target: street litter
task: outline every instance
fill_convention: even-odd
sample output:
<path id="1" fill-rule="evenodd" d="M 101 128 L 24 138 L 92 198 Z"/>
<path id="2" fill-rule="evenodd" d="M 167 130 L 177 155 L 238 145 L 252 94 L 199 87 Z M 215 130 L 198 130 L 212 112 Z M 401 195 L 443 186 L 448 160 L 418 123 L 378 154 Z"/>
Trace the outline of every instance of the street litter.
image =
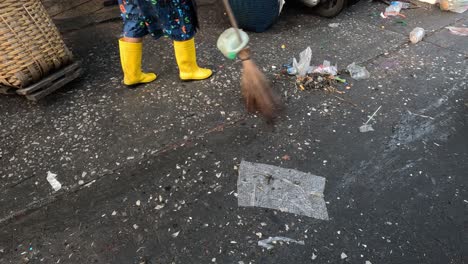
<path id="1" fill-rule="evenodd" d="M 407 110 L 409 114 L 421 117 L 426 118 L 433 120 L 434 120 L 434 118 L 426 115 L 418 114 L 412 112 L 408 110 Z"/>
<path id="2" fill-rule="evenodd" d="M 336 88 L 338 82 L 348 85 L 345 79 L 339 77 L 337 65 L 332 65 L 330 61 L 324 60 L 322 64 L 317 66 L 311 66 L 310 63 L 312 56 L 312 52 L 309 46 L 305 50 L 300 53 L 299 63 L 296 58 L 293 58 L 293 63 L 282 65 L 288 75 L 293 75 L 297 76 L 296 85 L 300 90 L 323 90 L 332 93 L 344 93 Z"/>
<path id="3" fill-rule="evenodd" d="M 56 179 L 57 175 L 49 171 L 47 173 L 47 178 L 46 178 L 50 185 L 51 185 L 55 192 L 60 190 L 62 187 L 61 183 Z"/>
<path id="4" fill-rule="evenodd" d="M 347 69 L 353 79 L 358 80 L 368 79 L 370 76 L 370 74 L 366 68 L 361 66 L 357 65 L 353 62 L 353 63 L 347 66 Z"/>
<path id="5" fill-rule="evenodd" d="M 338 28 L 340 25 L 340 23 L 330 23 L 328 26 L 331 28 Z"/>
<path id="6" fill-rule="evenodd" d="M 390 16 L 399 16 L 405 18 L 407 17 L 399 12 L 403 9 L 406 9 L 410 7 L 410 5 L 411 4 L 398 1 L 392 1 L 390 4 L 381 15 L 382 18 L 387 18 Z"/>
<path id="7" fill-rule="evenodd" d="M 304 77 L 298 77 L 296 81 L 296 85 L 298 86 L 300 90 L 304 91 L 305 90 L 322 90 L 329 93 L 341 93 L 337 90 L 336 86 L 337 82 L 336 78 L 332 75 L 327 74 L 325 75 L 317 73 L 312 73 L 314 74 L 309 74 Z"/>
<path id="8" fill-rule="evenodd" d="M 336 65 L 334 66 L 332 66 L 330 61 L 325 60 L 322 65 L 311 67 L 309 71 L 306 73 L 314 73 L 327 74 L 331 75 L 336 76 L 338 71 Z"/>
<path id="9" fill-rule="evenodd" d="M 425 30 L 423 28 L 417 27 L 410 32 L 410 37 L 409 35 L 410 41 L 414 44 L 415 44 L 419 42 L 424 38 L 425 34 Z"/>
<path id="10" fill-rule="evenodd" d="M 407 22 L 403 20 L 396 20 L 395 23 L 403 26 L 407 26 Z"/>
<path id="11" fill-rule="evenodd" d="M 308 47 L 300 53 L 299 62 L 294 57 L 292 65 L 287 65 L 289 64 L 284 65 L 287 69 L 287 73 L 290 75 L 295 75 L 299 77 L 303 77 L 311 73 L 319 73 L 324 74 L 337 75 L 338 70 L 336 65 L 332 66 L 330 61 L 324 60 L 322 65 L 314 66 L 310 65 L 312 57 L 312 51 L 310 47 Z"/>
<path id="12" fill-rule="evenodd" d="M 457 13 L 464 13 L 467 9 L 468 11 L 468 0 L 440 0 L 440 9 L 444 11 L 449 11 Z"/>
<path id="13" fill-rule="evenodd" d="M 347 257 L 347 253 L 346 255 L 343 251 L 340 256 L 342 260 L 343 259 L 346 259 Z"/>
<path id="14" fill-rule="evenodd" d="M 367 124 L 365 125 L 364 125 L 360 127 L 359 126 L 359 131 L 362 133 L 375 131 L 372 126 L 372 125 Z"/>
<path id="15" fill-rule="evenodd" d="M 285 237 L 268 237 L 270 238 L 258 241 L 258 246 L 260 246 L 269 250 L 273 249 L 275 247 L 271 244 L 273 243 L 274 244 L 279 241 L 279 242 L 294 243 L 301 245 L 305 245 L 305 242 L 301 240 L 302 241 L 300 241 Z"/>
<path id="16" fill-rule="evenodd" d="M 468 36 L 468 27 L 446 27 L 452 34 L 460 36 Z"/>
<path id="17" fill-rule="evenodd" d="M 295 74 L 300 77 L 302 77 L 306 75 L 310 68 L 310 64 L 312 56 L 312 51 L 310 47 L 307 47 L 305 50 L 300 53 L 299 63 L 294 57 L 293 60 L 293 70 L 294 70 L 293 74 Z"/>
<path id="18" fill-rule="evenodd" d="M 308 173 L 298 171 L 269 165 L 242 161 L 240 165 L 238 183 L 237 181 L 238 193 L 238 205 L 246 207 L 257 207 L 268 208 L 315 218 L 325 220 L 329 219 L 323 192 L 325 187 L 325 178 Z"/>
<path id="19" fill-rule="evenodd" d="M 372 126 L 368 124 L 371 121 L 381 108 L 383 106 L 380 106 L 370 117 L 365 124 L 359 127 L 360 132 L 362 133 L 375 131 Z"/>

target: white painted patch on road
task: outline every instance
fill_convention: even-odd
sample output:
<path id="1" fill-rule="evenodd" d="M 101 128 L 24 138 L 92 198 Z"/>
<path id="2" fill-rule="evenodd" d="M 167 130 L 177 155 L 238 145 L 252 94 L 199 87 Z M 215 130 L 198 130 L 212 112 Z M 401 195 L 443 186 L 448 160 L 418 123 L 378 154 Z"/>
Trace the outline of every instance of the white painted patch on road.
<path id="1" fill-rule="evenodd" d="M 237 185 L 238 189 L 238 205 L 248 207 L 259 207 L 268 208 L 324 220 L 329 219 L 323 193 L 325 188 L 325 178 L 311 174 L 291 169 L 286 169 L 274 166 L 243 161 L 242 160 L 239 171 L 239 176 Z"/>
<path id="2" fill-rule="evenodd" d="M 51 173 L 53 172 L 48 171 L 47 174 L 47 180 L 54 190 L 55 192 L 60 190 L 62 187 L 61 183 L 57 180 L 57 174 Z"/>

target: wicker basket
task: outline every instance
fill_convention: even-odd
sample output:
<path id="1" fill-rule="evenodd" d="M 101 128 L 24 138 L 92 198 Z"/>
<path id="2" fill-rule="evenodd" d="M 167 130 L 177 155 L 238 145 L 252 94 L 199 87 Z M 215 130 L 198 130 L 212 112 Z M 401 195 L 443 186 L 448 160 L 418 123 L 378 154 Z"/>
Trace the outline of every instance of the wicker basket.
<path id="1" fill-rule="evenodd" d="M 47 13 L 40 0 L 0 0 L 0 85 L 4 85 L 16 88 L 23 88 L 37 82 L 51 73 L 64 67 L 72 62 L 72 55 L 64 43 L 58 30 Z"/>

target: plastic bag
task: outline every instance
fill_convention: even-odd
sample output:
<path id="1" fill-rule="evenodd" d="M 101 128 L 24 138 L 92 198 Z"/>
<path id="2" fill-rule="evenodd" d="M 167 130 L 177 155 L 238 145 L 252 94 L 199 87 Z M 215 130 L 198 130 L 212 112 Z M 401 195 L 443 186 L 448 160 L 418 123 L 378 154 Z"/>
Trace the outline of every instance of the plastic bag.
<path id="1" fill-rule="evenodd" d="M 293 62 L 293 67 L 295 72 L 294 73 L 299 76 L 301 77 L 305 76 L 308 72 L 310 68 L 310 64 L 312 56 L 312 51 L 310 47 L 307 47 L 305 50 L 300 53 L 299 63 L 294 57 Z"/>
<path id="2" fill-rule="evenodd" d="M 401 2 L 397 1 L 392 1 L 389 6 L 385 9 L 385 13 L 383 13 L 387 16 L 398 15 L 400 12 L 403 6 L 403 5 Z"/>
<path id="3" fill-rule="evenodd" d="M 361 80 L 366 79 L 370 77 L 370 74 L 365 67 L 363 67 L 356 65 L 353 61 L 353 63 L 347 66 L 347 70 L 348 70 L 352 78 L 356 80 Z"/>
<path id="4" fill-rule="evenodd" d="M 338 71 L 336 65 L 334 66 L 331 65 L 330 61 L 325 60 L 322 65 L 316 66 L 317 67 L 312 67 L 310 72 L 312 73 L 329 74 L 335 76 L 336 76 Z"/>
<path id="5" fill-rule="evenodd" d="M 468 27 L 446 27 L 452 34 L 460 36 L 468 36 Z"/>

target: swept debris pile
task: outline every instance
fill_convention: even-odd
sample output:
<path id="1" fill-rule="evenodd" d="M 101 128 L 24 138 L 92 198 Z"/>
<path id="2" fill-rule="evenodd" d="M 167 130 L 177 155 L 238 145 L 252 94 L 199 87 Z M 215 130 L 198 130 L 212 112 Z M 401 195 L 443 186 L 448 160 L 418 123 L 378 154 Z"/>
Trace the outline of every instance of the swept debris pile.
<path id="1" fill-rule="evenodd" d="M 311 73 L 303 77 L 297 77 L 296 81 L 296 85 L 301 91 L 308 90 L 322 90 L 328 93 L 344 93 L 337 89 L 338 82 L 335 76 L 329 74 Z"/>

